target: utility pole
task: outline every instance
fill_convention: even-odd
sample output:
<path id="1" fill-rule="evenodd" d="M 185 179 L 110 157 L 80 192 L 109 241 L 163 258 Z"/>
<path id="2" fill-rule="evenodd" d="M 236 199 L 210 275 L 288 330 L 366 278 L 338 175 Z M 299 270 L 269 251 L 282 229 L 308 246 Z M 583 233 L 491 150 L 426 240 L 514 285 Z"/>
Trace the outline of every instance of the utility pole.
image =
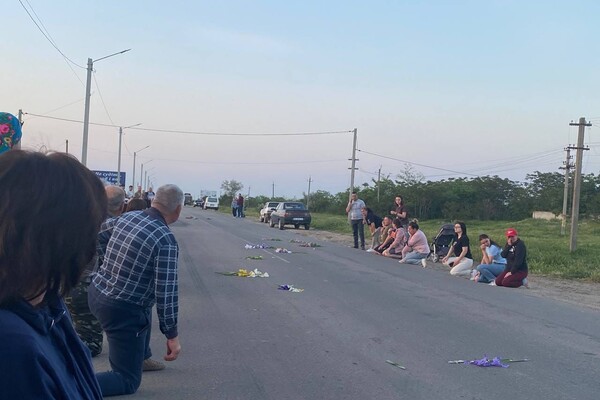
<path id="1" fill-rule="evenodd" d="M 23 125 L 23 120 L 22 115 L 23 117 L 23 113 L 22 109 L 19 109 L 18 112 L 18 119 L 21 126 Z"/>
<path id="2" fill-rule="evenodd" d="M 273 200 L 275 198 L 274 193 L 274 188 L 275 186 L 273 181 L 272 186 L 272 195 L 271 199 Z"/>
<path id="3" fill-rule="evenodd" d="M 120 183 L 121 163 L 121 154 L 122 140 L 123 128 L 121 127 L 119 127 L 119 138 L 118 155 L 118 159 L 117 178 L 118 184 L 120 187 Z"/>
<path id="4" fill-rule="evenodd" d="M 565 235 L 566 228 L 567 214 L 568 200 L 569 178 L 569 174 L 570 170 L 573 166 L 570 161 L 573 158 L 570 155 L 570 150 L 575 148 L 569 145 L 565 150 L 566 152 L 566 160 L 564 163 L 564 167 L 560 167 L 560 169 L 565 169 L 564 190 L 563 198 L 563 202 L 561 228 L 561 235 Z"/>
<path id="5" fill-rule="evenodd" d="M 69 153 L 69 148 L 68 150 L 69 144 L 69 142 L 67 138 L 65 141 L 66 142 L 65 145 L 65 153 L 69 154 L 67 153 Z"/>
<path id="6" fill-rule="evenodd" d="M 357 133 L 357 129 L 356 127 L 353 131 L 353 141 L 352 158 L 348 160 L 352 160 L 351 167 L 351 177 L 349 195 L 349 200 L 351 197 L 352 193 L 354 190 L 355 171 L 356 169 L 356 161 L 358 161 L 356 158 L 356 151 Z"/>
<path id="7" fill-rule="evenodd" d="M 90 101 L 91 93 L 91 78 L 93 70 L 93 63 L 113 56 L 125 53 L 132 49 L 128 49 L 94 60 L 88 57 L 87 68 L 86 93 L 85 97 L 84 120 L 81 163 L 85 166 L 87 166 L 87 157 L 88 142 L 89 122 Z"/>
<path id="8" fill-rule="evenodd" d="M 90 99 L 91 95 L 91 79 L 93 68 L 93 60 L 88 57 L 87 68 L 86 92 L 85 95 L 84 120 L 83 134 L 81 163 L 85 166 L 87 166 L 87 150 L 88 146 L 89 126 Z"/>
<path id="9" fill-rule="evenodd" d="M 580 117 L 579 122 L 575 123 L 571 122 L 569 126 L 579 126 L 578 135 L 576 159 L 572 207 L 571 228 L 570 247 L 570 251 L 573 252 L 577 249 L 577 234 L 578 228 L 579 208 L 581 184 L 582 160 L 583 150 L 587 150 L 590 148 L 584 148 L 583 146 L 585 129 L 586 126 L 591 126 L 591 123 L 586 123 L 585 117 Z"/>
<path id="10" fill-rule="evenodd" d="M 133 190 L 136 191 L 137 191 L 137 189 L 135 185 L 135 175 L 136 159 L 136 154 L 150 147 L 150 145 L 148 145 L 143 148 L 134 152 L 133 163 L 132 182 Z"/>
<path id="11" fill-rule="evenodd" d="M 136 124 L 128 126 L 124 128 L 123 127 L 119 127 L 119 136 L 118 157 L 118 168 L 117 179 L 120 185 L 121 162 L 122 147 L 122 143 L 123 129 L 126 129 L 134 127 L 141 125 L 141 123 Z M 135 173 L 135 167 L 133 173 L 134 175 Z M 134 163 L 134 168 L 135 166 L 135 161 Z M 125 181 L 124 184 L 125 186 Z"/>
<path id="12" fill-rule="evenodd" d="M 380 164 L 380 167 L 378 171 L 377 189 L 377 198 L 378 204 L 380 201 L 380 184 L 381 170 L 382 166 Z"/>
<path id="13" fill-rule="evenodd" d="M 309 176 L 308 184 L 308 188 L 306 204 L 306 208 L 309 209 L 310 190 L 312 179 L 311 181 L 311 176 Z"/>

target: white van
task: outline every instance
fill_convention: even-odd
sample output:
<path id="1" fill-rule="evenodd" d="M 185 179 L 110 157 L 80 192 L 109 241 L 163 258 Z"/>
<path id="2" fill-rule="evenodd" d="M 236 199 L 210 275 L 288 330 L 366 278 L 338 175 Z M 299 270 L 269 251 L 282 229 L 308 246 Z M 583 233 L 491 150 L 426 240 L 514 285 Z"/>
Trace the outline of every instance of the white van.
<path id="1" fill-rule="evenodd" d="M 219 206 L 217 197 L 207 197 L 203 206 L 205 210 L 207 209 L 211 209 L 218 210 Z"/>

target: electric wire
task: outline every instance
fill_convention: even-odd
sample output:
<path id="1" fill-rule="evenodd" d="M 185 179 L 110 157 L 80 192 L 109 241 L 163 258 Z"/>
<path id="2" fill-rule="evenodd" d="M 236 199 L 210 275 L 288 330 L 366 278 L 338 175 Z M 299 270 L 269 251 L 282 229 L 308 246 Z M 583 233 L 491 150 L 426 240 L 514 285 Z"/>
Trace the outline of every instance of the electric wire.
<path id="1" fill-rule="evenodd" d="M 460 174 L 473 176 L 477 177 L 480 175 L 465 172 L 447 169 L 413 162 L 382 155 L 374 153 L 359 149 L 357 151 L 367 154 L 382 158 L 406 163 L 423 167 L 438 170 Z"/>
<path id="2" fill-rule="evenodd" d="M 21 5 L 38 29 L 48 41 L 62 56 L 65 59 L 74 65 L 80 68 L 85 69 L 87 69 L 86 68 L 78 64 L 73 61 L 62 52 L 51 38 L 44 31 L 33 17 L 29 11 L 25 6 L 21 0 L 18 0 Z M 33 7 L 28 3 L 32 10 L 33 10 Z M 40 22 L 41 24 L 41 19 Z"/>
<path id="3" fill-rule="evenodd" d="M 99 86 L 97 82 L 95 70 L 93 76 L 94 77 L 94 81 L 96 86 L 96 90 L 97 90 L 103 106 L 106 113 L 112 125 L 113 124 L 114 126 L 114 122 L 111 117 L 104 100 L 100 90 Z"/>
<path id="4" fill-rule="evenodd" d="M 302 132 L 282 133 L 236 133 L 214 132 L 187 131 L 179 130 L 171 130 L 148 128 L 130 127 L 129 130 L 135 130 L 155 132 L 170 133 L 193 134 L 200 135 L 223 136 L 299 136 L 322 135 L 327 135 L 347 133 L 353 133 L 353 130 L 335 131 Z M 84 121 L 65 118 L 54 117 L 50 116 L 26 112 L 24 114 L 38 117 L 77 123 L 82 123 Z M 122 125 L 88 122 L 92 125 L 118 128 Z"/>

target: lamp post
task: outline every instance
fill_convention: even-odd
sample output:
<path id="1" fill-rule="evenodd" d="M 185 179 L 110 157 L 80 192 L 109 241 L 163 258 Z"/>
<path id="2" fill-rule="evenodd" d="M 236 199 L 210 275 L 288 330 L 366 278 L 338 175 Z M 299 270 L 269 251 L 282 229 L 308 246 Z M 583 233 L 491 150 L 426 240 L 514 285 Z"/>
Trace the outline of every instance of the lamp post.
<path id="1" fill-rule="evenodd" d="M 127 129 L 133 127 L 141 125 L 141 123 L 137 123 L 139 124 L 132 125 L 125 127 L 119 127 L 119 137 L 118 158 L 118 164 L 117 179 L 120 185 L 121 160 L 122 148 L 122 141 L 123 129 Z"/>
<path id="2" fill-rule="evenodd" d="M 113 56 L 125 53 L 132 49 L 128 49 L 94 60 L 88 57 L 87 68 L 86 93 L 85 98 L 84 121 L 83 132 L 82 155 L 81 162 L 85 167 L 87 164 L 88 133 L 89 129 L 89 111 L 90 107 L 91 87 L 91 76 L 93 69 L 93 63 Z"/>
<path id="3" fill-rule="evenodd" d="M 132 185 L 134 189 L 135 190 L 136 190 L 135 181 L 135 175 L 136 157 L 137 153 L 138 153 L 150 147 L 150 145 L 147 146 L 135 152 L 134 153 L 133 165 L 132 180 Z"/>
<path id="4" fill-rule="evenodd" d="M 146 171 L 144 171 L 144 177 L 145 187 L 148 188 L 150 187 L 149 182 L 149 178 L 152 176 L 148 175 L 148 171 L 149 172 L 155 169 L 153 168 L 149 168 L 151 169 L 146 169 Z"/>
<path id="5" fill-rule="evenodd" d="M 145 163 L 141 163 L 140 180 L 140 184 L 142 185 L 144 184 L 143 177 L 144 164 L 147 164 L 154 160 L 150 160 Z M 143 189 L 145 189 L 144 187 Z"/>

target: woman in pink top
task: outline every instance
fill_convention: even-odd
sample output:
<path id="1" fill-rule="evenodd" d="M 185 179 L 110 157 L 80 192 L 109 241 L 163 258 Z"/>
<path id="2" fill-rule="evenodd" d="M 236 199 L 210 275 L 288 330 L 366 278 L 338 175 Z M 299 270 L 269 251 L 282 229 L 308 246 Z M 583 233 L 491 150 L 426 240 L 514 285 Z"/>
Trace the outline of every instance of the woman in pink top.
<path id="1" fill-rule="evenodd" d="M 393 241 L 386 250 L 383 251 L 382 255 L 387 256 L 399 256 L 401 253 L 406 243 L 406 237 L 404 229 L 402 227 L 400 218 L 395 218 L 392 222 L 392 224 L 395 229 L 395 237 Z"/>
<path id="2" fill-rule="evenodd" d="M 417 222 L 414 220 L 408 223 L 408 230 L 410 237 L 407 242 L 402 251 L 402 259 L 398 262 L 403 263 L 414 264 L 416 265 L 420 263 L 425 267 L 426 265 L 426 259 L 430 253 L 430 248 L 425 234 L 420 230 Z"/>

